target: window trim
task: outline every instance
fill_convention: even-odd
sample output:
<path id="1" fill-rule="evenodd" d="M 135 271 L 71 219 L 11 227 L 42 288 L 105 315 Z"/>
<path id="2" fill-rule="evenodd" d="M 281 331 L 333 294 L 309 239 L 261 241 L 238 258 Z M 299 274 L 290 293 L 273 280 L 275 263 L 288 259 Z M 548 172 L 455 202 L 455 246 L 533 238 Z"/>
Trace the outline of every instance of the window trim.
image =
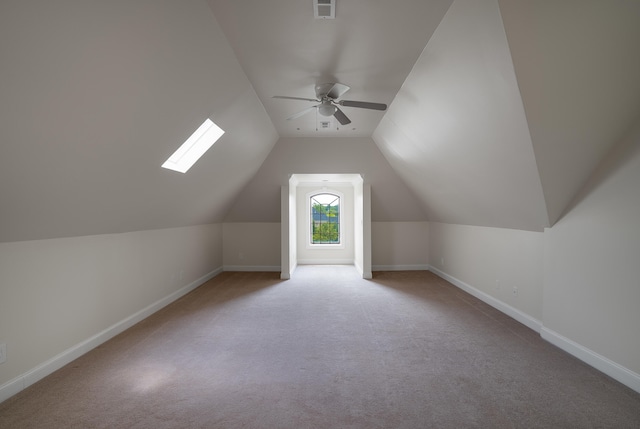
<path id="1" fill-rule="evenodd" d="M 305 202 L 306 210 L 305 214 L 306 232 L 306 236 L 305 241 L 307 249 L 314 249 L 318 250 L 327 249 L 345 249 L 344 234 L 344 204 L 345 198 L 343 193 L 334 189 L 324 188 L 320 188 L 307 193 L 305 197 Z M 340 243 L 335 244 L 329 243 L 312 243 L 311 216 L 311 199 L 312 197 L 324 194 L 336 195 L 339 199 L 339 208 L 340 212 L 339 225 L 339 239 Z"/>

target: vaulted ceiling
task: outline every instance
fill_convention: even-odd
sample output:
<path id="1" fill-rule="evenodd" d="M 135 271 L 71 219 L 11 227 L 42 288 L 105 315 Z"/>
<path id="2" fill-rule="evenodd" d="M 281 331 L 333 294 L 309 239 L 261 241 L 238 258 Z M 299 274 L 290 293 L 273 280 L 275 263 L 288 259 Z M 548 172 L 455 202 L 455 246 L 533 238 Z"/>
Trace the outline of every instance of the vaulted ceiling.
<path id="1" fill-rule="evenodd" d="M 292 121 L 286 121 L 289 116 L 315 104 L 302 101 L 272 99 L 276 95 L 315 98 L 314 86 L 318 83 L 338 82 L 352 87 L 342 98 L 390 104 L 453 0 L 431 0 L 427 1 L 405 0 L 383 1 L 355 0 L 336 0 L 336 19 L 314 19 L 313 0 L 291 0 L 274 2 L 259 0 L 208 0 L 212 10 L 281 137 L 345 136 L 370 137 L 384 113 L 346 107 L 342 109 L 353 122 L 343 127 L 333 119 L 332 128 L 316 130 L 319 121 L 327 119 L 318 115 L 309 114 Z"/>
<path id="2" fill-rule="evenodd" d="M 85 2 L 79 0 L 0 2 L 0 242 L 130 231 L 200 224 L 227 220 L 271 221 L 276 216 L 268 209 L 262 218 L 251 202 L 255 196 L 276 194 L 284 173 L 322 173 L 309 155 L 323 143 L 356 158 L 360 147 L 375 164 L 384 159 L 374 208 L 379 220 L 415 220 L 415 219 L 540 231 L 555 223 L 604 156 L 640 117 L 640 2 L 626 0 L 337 0 L 336 20 L 313 20 L 312 0 L 167 0 Z M 334 80 L 351 86 L 344 98 L 389 104 L 388 112 L 342 108 L 353 122 L 318 131 L 314 113 L 291 121 L 285 118 L 308 106 L 308 102 L 272 98 L 274 95 L 313 97 L 315 84 Z M 160 168 L 160 164 L 209 116 L 227 132 L 213 148 L 185 175 Z M 383 185 L 387 180 L 402 188 L 399 197 Z M 367 170 L 367 165 L 356 162 L 340 170 Z M 336 171 L 329 173 L 360 173 L 361 171 Z"/>

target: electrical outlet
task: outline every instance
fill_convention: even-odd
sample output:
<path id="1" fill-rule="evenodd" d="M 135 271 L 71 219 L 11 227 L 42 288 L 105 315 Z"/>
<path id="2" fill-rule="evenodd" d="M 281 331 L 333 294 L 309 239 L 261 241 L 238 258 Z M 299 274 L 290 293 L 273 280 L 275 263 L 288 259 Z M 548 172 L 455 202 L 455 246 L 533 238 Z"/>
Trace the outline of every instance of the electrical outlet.
<path id="1" fill-rule="evenodd" d="M 445 266 L 445 261 L 444 257 L 441 257 L 441 261 L 439 262 L 441 262 L 441 266 Z"/>
<path id="2" fill-rule="evenodd" d="M 4 343 L 0 343 L 0 364 L 6 362 L 7 356 L 6 348 L 6 344 Z"/>
<path id="3" fill-rule="evenodd" d="M 495 286 L 495 290 L 499 292 L 501 289 L 500 280 L 496 280 Z"/>
<path id="4" fill-rule="evenodd" d="M 182 269 L 179 271 L 178 278 L 181 282 L 182 281 L 184 276 L 184 270 Z"/>
<path id="5" fill-rule="evenodd" d="M 517 287 L 513 287 L 513 288 L 512 292 L 514 297 L 517 297 L 518 295 L 518 289 Z"/>

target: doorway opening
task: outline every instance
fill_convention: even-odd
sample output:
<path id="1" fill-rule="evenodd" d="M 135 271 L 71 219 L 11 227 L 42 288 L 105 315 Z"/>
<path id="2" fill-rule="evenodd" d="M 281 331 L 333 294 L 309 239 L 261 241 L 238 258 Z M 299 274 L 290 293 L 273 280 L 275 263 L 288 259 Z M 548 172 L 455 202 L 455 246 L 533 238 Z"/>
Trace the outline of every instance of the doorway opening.
<path id="1" fill-rule="evenodd" d="M 281 278 L 288 279 L 298 265 L 354 265 L 363 278 L 371 278 L 370 185 L 365 185 L 361 174 L 291 174 L 288 185 L 282 187 L 281 198 L 281 236 L 282 261 Z"/>

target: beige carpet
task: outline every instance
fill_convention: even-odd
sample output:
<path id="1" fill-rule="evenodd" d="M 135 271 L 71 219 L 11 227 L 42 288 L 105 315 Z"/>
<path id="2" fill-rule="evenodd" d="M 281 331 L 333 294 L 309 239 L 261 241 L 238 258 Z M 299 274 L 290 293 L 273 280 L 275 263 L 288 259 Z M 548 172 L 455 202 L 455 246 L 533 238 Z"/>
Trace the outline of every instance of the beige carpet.
<path id="1" fill-rule="evenodd" d="M 291 280 L 279 281 L 276 273 L 224 273 L 175 303 L 0 405 L 0 428 L 640 428 L 640 395 L 598 372 L 547 343 L 534 332 L 428 272 L 378 272 L 372 281 L 360 280 L 352 266 L 323 267 L 300 266 Z"/>

